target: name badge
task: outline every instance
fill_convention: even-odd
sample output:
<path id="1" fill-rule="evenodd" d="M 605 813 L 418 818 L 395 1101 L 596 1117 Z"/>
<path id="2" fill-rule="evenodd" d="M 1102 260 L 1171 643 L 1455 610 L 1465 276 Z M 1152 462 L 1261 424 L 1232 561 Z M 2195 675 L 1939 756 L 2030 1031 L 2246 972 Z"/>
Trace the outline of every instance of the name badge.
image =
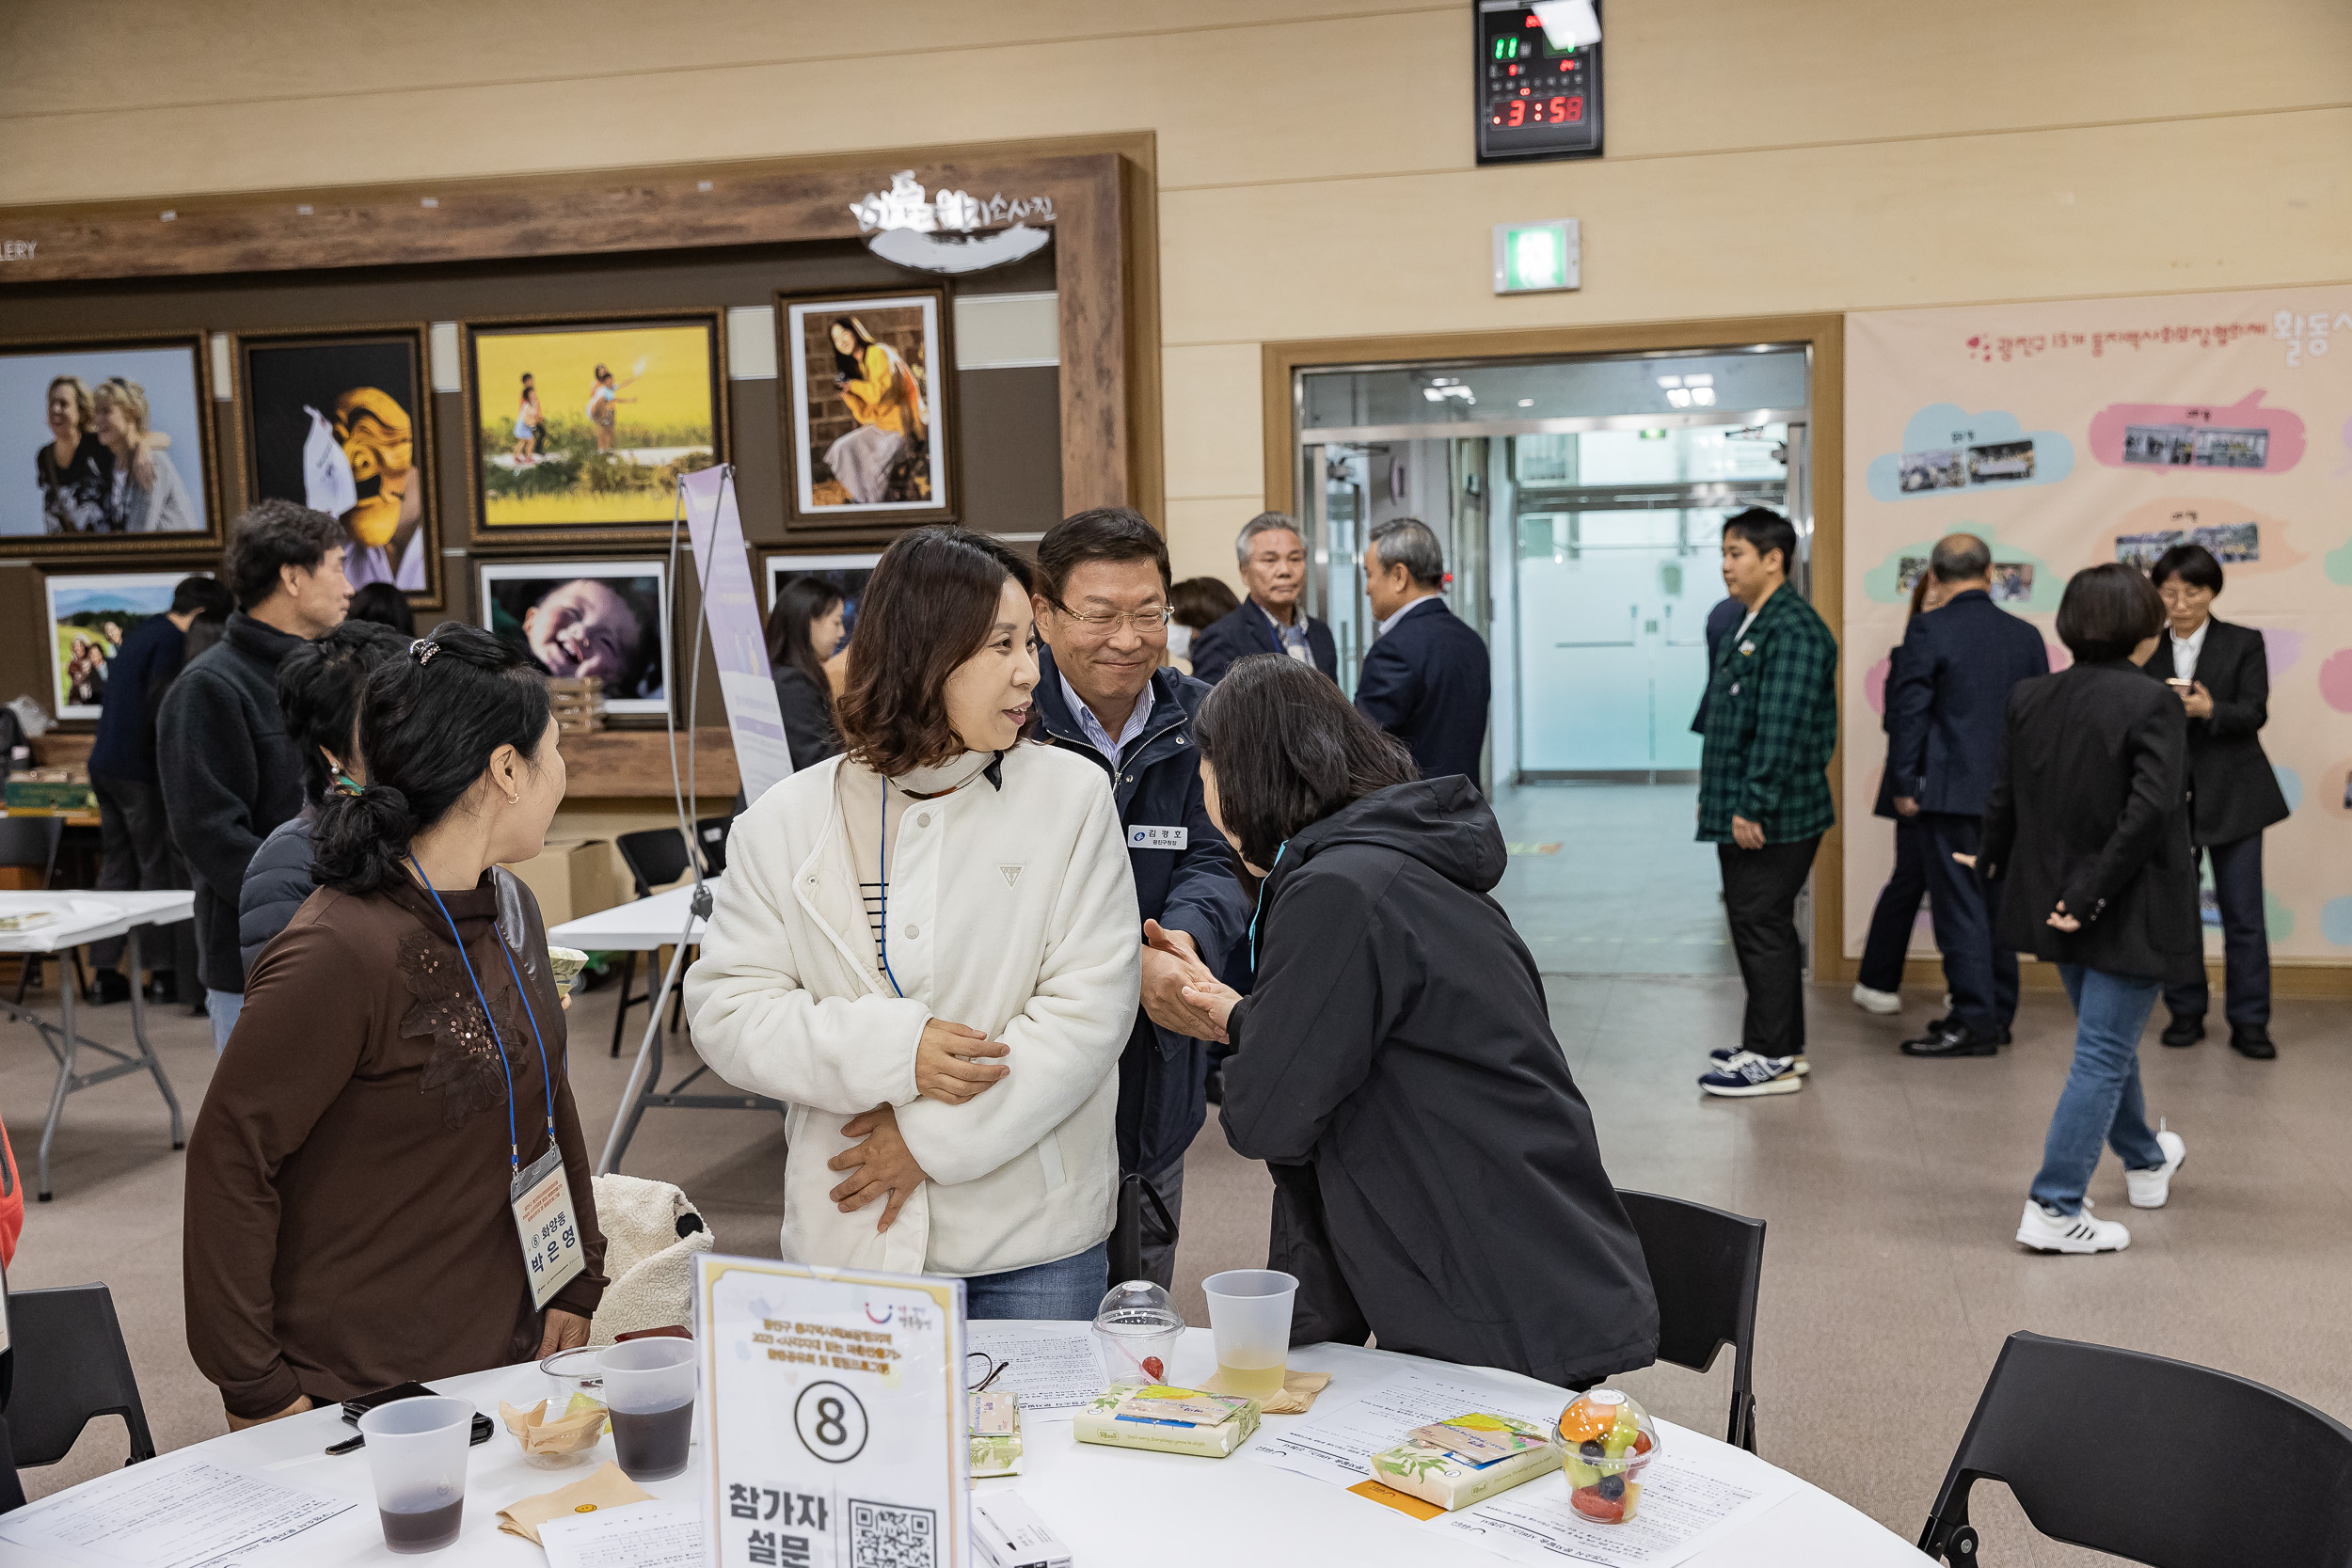
<path id="1" fill-rule="evenodd" d="M 1188 847 L 1188 830 L 1183 826 L 1154 826 L 1136 825 L 1128 830 L 1127 846 L 1132 848 L 1183 850 Z"/>
<path id="2" fill-rule="evenodd" d="M 547 1152 L 513 1178 L 511 1202 L 532 1286 L 534 1310 L 543 1309 L 555 1293 L 584 1271 L 585 1262 L 561 1149 L 551 1141 Z"/>

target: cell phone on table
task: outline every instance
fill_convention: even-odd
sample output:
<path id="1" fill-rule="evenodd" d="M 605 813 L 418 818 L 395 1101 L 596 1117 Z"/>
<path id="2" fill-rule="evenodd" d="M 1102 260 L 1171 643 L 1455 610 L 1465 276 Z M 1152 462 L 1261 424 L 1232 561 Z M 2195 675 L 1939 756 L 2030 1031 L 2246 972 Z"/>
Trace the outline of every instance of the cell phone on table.
<path id="1" fill-rule="evenodd" d="M 2193 680 L 2175 677 L 2168 677 L 2165 684 L 2177 690 L 2185 692 L 2193 689 L 2194 684 Z"/>
<path id="2" fill-rule="evenodd" d="M 419 1382 L 412 1381 L 359 1396 L 343 1402 L 342 1409 L 342 1418 L 348 1424 L 356 1426 L 361 1416 L 369 1411 L 397 1401 L 423 1397 L 437 1397 L 438 1392 Z M 490 1439 L 496 1428 L 488 1417 L 477 1412 L 472 1418 L 469 1442 L 477 1447 Z M 364 1437 L 356 1435 L 325 1449 L 330 1455 L 351 1452 L 364 1446 Z"/>

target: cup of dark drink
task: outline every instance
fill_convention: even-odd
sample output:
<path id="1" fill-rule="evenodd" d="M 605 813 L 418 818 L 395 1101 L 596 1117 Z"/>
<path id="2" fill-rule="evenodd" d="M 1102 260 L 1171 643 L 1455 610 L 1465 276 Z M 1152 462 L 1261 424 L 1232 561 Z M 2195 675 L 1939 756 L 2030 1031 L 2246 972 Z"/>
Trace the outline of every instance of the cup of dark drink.
<path id="1" fill-rule="evenodd" d="M 698 1345 L 691 1338 L 664 1337 L 635 1339 L 615 1344 L 598 1357 L 618 1465 L 630 1480 L 640 1482 L 672 1478 L 687 1468 L 698 1372 Z"/>
<path id="2" fill-rule="evenodd" d="M 397 1554 L 437 1551 L 453 1544 L 460 1533 L 466 1478 L 475 1408 L 468 1400 L 437 1396 L 395 1401 L 364 1413 L 358 1423 L 369 1460 L 387 1547 Z"/>

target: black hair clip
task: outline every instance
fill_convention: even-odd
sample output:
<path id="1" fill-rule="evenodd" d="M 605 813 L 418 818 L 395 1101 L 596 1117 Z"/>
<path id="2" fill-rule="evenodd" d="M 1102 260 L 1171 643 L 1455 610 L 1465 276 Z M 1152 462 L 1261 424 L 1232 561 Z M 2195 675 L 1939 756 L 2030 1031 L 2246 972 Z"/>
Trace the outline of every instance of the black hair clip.
<path id="1" fill-rule="evenodd" d="M 440 651 L 439 644 L 430 639 L 418 639 L 410 643 L 407 651 L 421 667 L 428 665 L 432 657 Z"/>

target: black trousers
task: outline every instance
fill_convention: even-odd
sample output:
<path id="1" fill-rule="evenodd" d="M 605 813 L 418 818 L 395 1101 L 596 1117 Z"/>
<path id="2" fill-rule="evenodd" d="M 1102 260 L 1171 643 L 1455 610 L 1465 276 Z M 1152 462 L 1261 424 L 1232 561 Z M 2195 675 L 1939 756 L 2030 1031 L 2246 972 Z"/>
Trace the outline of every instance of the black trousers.
<path id="1" fill-rule="evenodd" d="M 1894 824 L 1896 855 L 1894 867 L 1875 904 L 1857 975 L 1860 984 L 1871 990 L 1892 992 L 1899 990 L 1906 955 L 1919 908 L 1928 889 L 1919 830 L 1914 819 L 1898 818 Z"/>
<path id="2" fill-rule="evenodd" d="M 1993 936 L 1998 922 L 2000 888 L 1952 859 L 1954 853 L 1977 854 L 1981 835 L 1981 818 L 1974 816 L 1922 812 L 1917 816 L 1935 936 L 1952 1001 L 1950 1017 L 1979 1036 L 1990 1035 L 2011 1024 L 2018 1002 L 2019 972 L 2015 952 L 2001 948 Z"/>
<path id="3" fill-rule="evenodd" d="M 2263 893 L 2262 834 L 2258 832 L 2229 843 L 2204 847 L 2202 852 L 2210 858 L 2224 942 L 2226 1020 L 2233 1028 L 2266 1028 L 2270 1014 L 2270 973 Z M 2171 1013 L 2201 1017 L 2209 1008 L 2209 988 L 2201 966 L 2195 979 L 2167 986 L 2164 998 Z"/>
<path id="4" fill-rule="evenodd" d="M 160 784 L 144 781 L 93 777 L 91 783 L 101 816 L 101 864 L 96 887 L 101 891 L 148 891 L 186 887 L 183 864 L 171 839 Z M 160 970 L 173 967 L 173 939 L 186 933 L 191 923 L 182 922 L 143 942 L 143 957 L 150 967 Z M 119 937 L 90 944 L 92 963 L 108 970 L 118 966 L 126 942 Z"/>
<path id="5" fill-rule="evenodd" d="M 1793 917 L 1795 900 L 1804 885 L 1820 842 L 1818 835 L 1800 841 L 1772 844 L 1751 851 L 1726 842 L 1718 846 L 1725 914 L 1746 990 L 1741 1043 L 1744 1049 L 1765 1056 L 1788 1056 L 1805 1050 L 1803 979 L 1804 947 Z"/>

